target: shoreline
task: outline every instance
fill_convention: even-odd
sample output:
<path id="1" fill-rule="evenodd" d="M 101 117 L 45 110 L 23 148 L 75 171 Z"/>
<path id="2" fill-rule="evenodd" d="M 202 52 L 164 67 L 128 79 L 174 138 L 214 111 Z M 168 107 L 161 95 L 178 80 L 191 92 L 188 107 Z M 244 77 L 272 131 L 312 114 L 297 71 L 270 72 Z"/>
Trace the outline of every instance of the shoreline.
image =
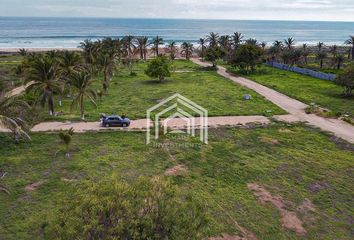
<path id="1" fill-rule="evenodd" d="M 73 51 L 83 51 L 79 48 L 19 48 L 13 47 L 15 48 L 0 48 L 0 54 L 9 54 L 18 53 L 20 49 L 24 49 L 29 52 L 46 52 L 56 50 L 62 51 L 66 50 Z"/>

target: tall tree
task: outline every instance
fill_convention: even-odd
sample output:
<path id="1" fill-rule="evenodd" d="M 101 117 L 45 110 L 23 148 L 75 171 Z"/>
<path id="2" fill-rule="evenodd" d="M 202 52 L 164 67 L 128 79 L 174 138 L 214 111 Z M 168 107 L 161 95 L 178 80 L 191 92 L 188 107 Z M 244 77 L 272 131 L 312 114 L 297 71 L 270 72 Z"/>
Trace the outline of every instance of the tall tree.
<path id="1" fill-rule="evenodd" d="M 206 46 L 205 47 L 206 43 L 206 39 L 204 38 L 200 38 L 198 42 L 201 48 L 201 56 L 202 60 L 204 58 Z"/>
<path id="2" fill-rule="evenodd" d="M 351 45 L 351 59 L 354 60 L 354 35 L 352 36 L 350 36 L 349 39 L 348 38 L 345 42 L 345 44 L 350 45 Z"/>
<path id="3" fill-rule="evenodd" d="M 153 48 L 153 50 L 155 54 L 155 56 L 159 56 L 159 46 L 164 44 L 163 40 L 164 39 L 158 36 L 154 37 L 156 38 L 153 38 L 152 42 Z"/>
<path id="4" fill-rule="evenodd" d="M 86 63 L 88 64 L 92 64 L 94 63 L 94 59 L 96 47 L 94 43 L 89 39 L 87 39 L 80 43 L 80 47 L 83 51 L 83 55 Z"/>
<path id="5" fill-rule="evenodd" d="M 171 61 L 172 59 L 173 61 L 176 57 L 176 42 L 172 41 L 174 42 L 170 42 L 168 46 L 170 54 Z"/>
<path id="6" fill-rule="evenodd" d="M 244 36 L 243 37 L 242 33 L 238 32 L 234 32 L 234 34 L 232 36 L 232 40 L 234 49 L 236 49 L 242 44 Z"/>
<path id="7" fill-rule="evenodd" d="M 308 57 L 310 53 L 309 48 L 308 50 L 308 46 L 307 44 L 303 44 L 302 47 L 302 55 L 304 59 L 305 64 L 307 65 L 308 63 Z"/>
<path id="8" fill-rule="evenodd" d="M 93 90 L 92 85 L 94 81 L 91 74 L 90 70 L 85 68 L 83 68 L 78 71 L 73 72 L 69 77 L 70 81 L 70 83 L 73 89 L 75 94 L 74 97 L 71 107 L 75 107 L 75 105 L 79 107 L 80 109 L 81 119 L 85 121 L 85 104 L 86 100 L 88 100 L 95 106 L 97 106 L 95 99 L 96 99 L 96 92 Z"/>
<path id="9" fill-rule="evenodd" d="M 148 39 L 148 37 L 144 36 L 140 36 L 142 37 L 137 37 L 136 40 L 136 44 L 140 54 L 140 59 L 146 60 L 147 56 Z"/>
<path id="10" fill-rule="evenodd" d="M 319 51 L 316 55 L 317 60 L 321 61 L 320 62 L 320 69 L 324 68 L 323 67 L 324 61 L 327 57 L 327 53 L 323 51 Z"/>
<path id="11" fill-rule="evenodd" d="M 191 60 L 190 59 L 193 53 L 194 49 L 193 44 L 185 42 L 181 45 L 182 52 L 181 50 L 181 53 L 184 54 L 187 60 Z"/>
<path id="12" fill-rule="evenodd" d="M 29 135 L 24 131 L 25 123 L 23 119 L 17 116 L 16 112 L 20 112 L 22 110 L 28 109 L 29 107 L 27 103 L 14 96 L 9 96 L 9 94 L 5 94 L 4 92 L 0 94 L 0 126 L 11 131 L 14 135 L 15 139 L 18 140 L 22 137 L 24 137 L 28 139 L 30 139 Z"/>
<path id="13" fill-rule="evenodd" d="M 292 37 L 289 38 L 284 40 L 284 42 L 286 46 L 289 50 L 291 50 L 295 44 L 295 39 Z"/>
<path id="14" fill-rule="evenodd" d="M 210 47 L 214 47 L 218 46 L 219 36 L 219 34 L 212 32 L 207 36 L 206 41 L 208 42 L 209 46 Z"/>
<path id="15" fill-rule="evenodd" d="M 231 46 L 230 36 L 228 35 L 224 35 L 220 36 L 220 37 L 218 41 L 222 51 L 223 51 L 223 55 L 227 57 L 227 60 L 229 60 L 229 57 L 231 53 L 231 48 L 232 44 Z"/>
<path id="16" fill-rule="evenodd" d="M 318 42 L 317 44 L 318 52 L 321 52 L 323 47 L 324 47 L 324 43 L 322 42 Z"/>
<path id="17" fill-rule="evenodd" d="M 63 83 L 59 81 L 60 75 L 58 69 L 58 61 L 55 60 L 45 55 L 40 55 L 30 63 L 29 68 L 29 73 L 27 79 L 25 80 L 25 84 L 32 82 L 32 83 L 28 88 L 28 90 L 39 94 L 40 98 L 40 102 L 43 107 L 47 102 L 49 111 L 50 116 L 54 114 L 54 106 L 53 97 L 54 91 L 60 91 Z"/>

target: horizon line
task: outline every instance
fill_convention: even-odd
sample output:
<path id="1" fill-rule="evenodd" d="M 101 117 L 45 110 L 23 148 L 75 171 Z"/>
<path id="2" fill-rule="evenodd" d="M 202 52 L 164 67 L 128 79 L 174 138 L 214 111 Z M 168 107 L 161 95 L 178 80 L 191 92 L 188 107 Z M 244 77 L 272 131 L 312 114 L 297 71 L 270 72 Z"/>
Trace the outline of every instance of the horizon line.
<path id="1" fill-rule="evenodd" d="M 288 19 L 243 19 L 213 18 L 208 19 L 206 18 L 175 18 L 153 17 L 112 17 L 90 16 L 1 16 L 0 14 L 0 18 L 50 18 L 55 19 L 53 18 L 72 19 L 118 19 L 123 19 L 130 20 L 128 19 L 137 20 L 195 20 L 206 21 L 210 20 L 217 21 L 268 21 L 289 22 L 335 22 L 350 23 L 354 23 L 354 20 L 310 20 L 302 19 L 304 20 Z"/>

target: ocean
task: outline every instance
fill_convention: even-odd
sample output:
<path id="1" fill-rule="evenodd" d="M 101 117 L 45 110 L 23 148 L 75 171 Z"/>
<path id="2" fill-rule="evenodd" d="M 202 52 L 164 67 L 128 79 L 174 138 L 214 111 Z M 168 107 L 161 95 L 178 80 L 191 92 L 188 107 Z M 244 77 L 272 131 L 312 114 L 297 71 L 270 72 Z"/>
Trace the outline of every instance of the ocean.
<path id="1" fill-rule="evenodd" d="M 237 31 L 243 33 L 246 38 L 255 38 L 260 42 L 264 41 L 270 44 L 276 40 L 283 40 L 289 37 L 294 37 L 298 44 L 306 43 L 311 44 L 315 44 L 320 41 L 324 42 L 328 45 L 337 44 L 341 46 L 350 35 L 354 35 L 354 22 L 319 22 L 297 21 L 277 21 L 221 20 L 187 20 L 165 19 L 126 19 L 92 18 L 60 18 L 8 17 L 0 17 L 0 48 L 77 48 L 80 42 L 86 39 L 96 40 L 105 37 L 119 37 L 127 35 L 146 36 L 151 38 L 157 35 L 161 36 L 165 42 L 169 42 L 174 41 L 180 44 L 185 41 L 196 43 L 200 37 L 204 37 L 210 32 L 215 32 L 221 34 L 231 34 Z"/>

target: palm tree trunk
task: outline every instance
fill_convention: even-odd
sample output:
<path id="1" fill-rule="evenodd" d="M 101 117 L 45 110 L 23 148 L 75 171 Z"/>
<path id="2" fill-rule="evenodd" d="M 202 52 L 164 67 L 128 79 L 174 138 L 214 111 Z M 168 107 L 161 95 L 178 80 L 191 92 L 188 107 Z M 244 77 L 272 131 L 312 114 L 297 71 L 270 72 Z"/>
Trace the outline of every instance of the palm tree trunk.
<path id="1" fill-rule="evenodd" d="M 84 120 L 85 120 L 84 111 L 84 97 L 82 94 L 80 101 L 80 105 L 81 115 L 81 119 Z"/>
<path id="2" fill-rule="evenodd" d="M 54 115 L 54 104 L 53 99 L 51 93 L 49 97 L 48 95 L 48 101 L 49 113 L 51 116 Z"/>

